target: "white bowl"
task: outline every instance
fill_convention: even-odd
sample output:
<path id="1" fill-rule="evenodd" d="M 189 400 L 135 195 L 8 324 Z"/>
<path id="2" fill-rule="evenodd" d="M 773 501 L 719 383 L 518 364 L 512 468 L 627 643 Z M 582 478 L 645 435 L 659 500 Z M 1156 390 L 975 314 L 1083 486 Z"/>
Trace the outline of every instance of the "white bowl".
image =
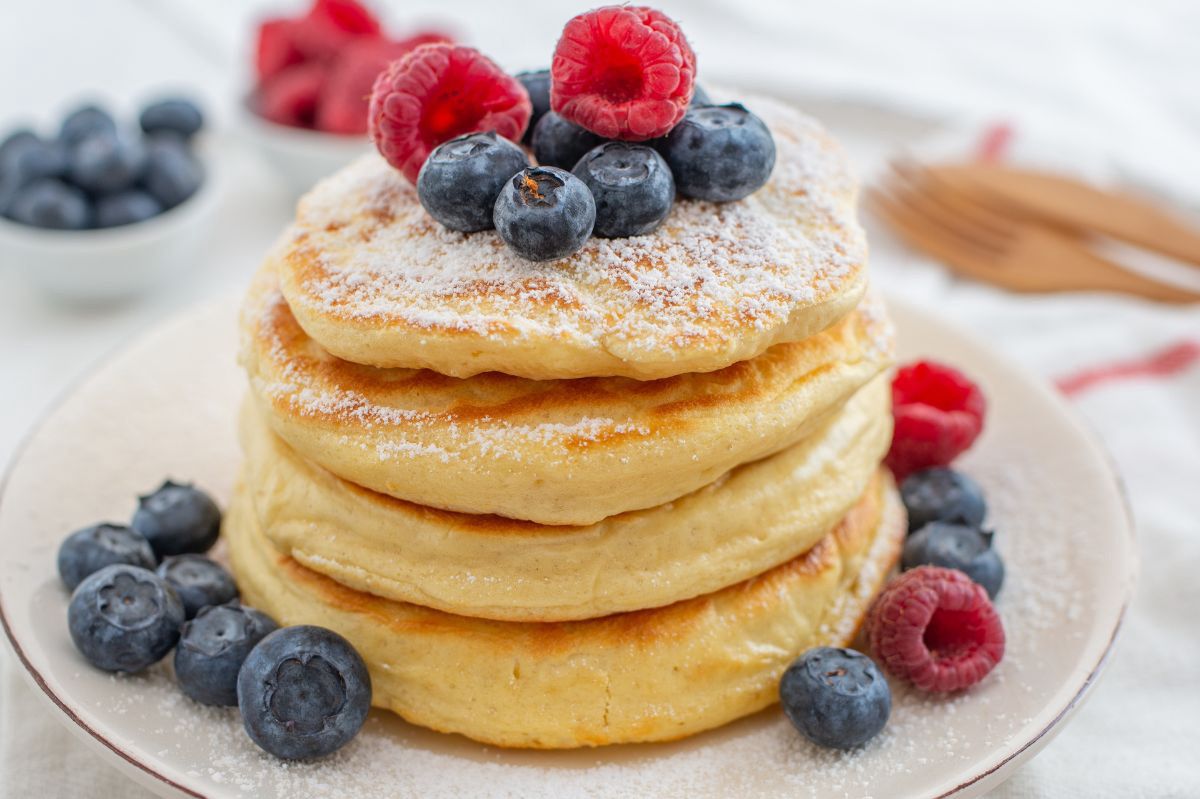
<path id="1" fill-rule="evenodd" d="M 210 158 L 204 159 L 205 173 L 203 182 L 194 194 L 178 206 L 148 220 L 118 227 L 77 231 L 39 229 L 0 217 L 0 264 L 17 269 L 52 298 L 75 304 L 105 304 L 125 300 L 142 293 L 195 264 L 205 244 L 219 199 L 220 177 Z"/>
<path id="2" fill-rule="evenodd" d="M 244 137 L 278 173 L 293 197 L 297 198 L 308 190 L 319 180 L 337 171 L 371 148 L 371 143 L 365 134 L 360 136 L 335 134 L 281 125 L 267 120 L 253 112 L 247 99 L 239 105 L 239 127 Z"/>

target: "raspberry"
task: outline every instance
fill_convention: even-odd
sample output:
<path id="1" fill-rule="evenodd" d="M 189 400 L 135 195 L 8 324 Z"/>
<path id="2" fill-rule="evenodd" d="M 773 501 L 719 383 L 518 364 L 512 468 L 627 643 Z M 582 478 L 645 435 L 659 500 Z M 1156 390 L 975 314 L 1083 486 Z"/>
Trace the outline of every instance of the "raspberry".
<path id="1" fill-rule="evenodd" d="M 308 63 L 289 67 L 262 84 L 258 93 L 258 113 L 263 117 L 278 124 L 294 127 L 313 127 L 318 102 L 325 80 L 325 69 L 320 63 Z"/>
<path id="2" fill-rule="evenodd" d="M 368 117 L 371 136 L 383 157 L 415 184 L 420 169 L 430 152 L 439 144 L 466 133 L 493 131 L 512 141 L 519 141 L 531 115 L 531 102 L 523 86 L 474 48 L 441 43 L 423 45 L 391 64 L 376 78 L 370 100 Z"/>
<path id="3" fill-rule="evenodd" d="M 380 22 L 371 12 L 355 0 L 316 0 L 308 15 L 308 19 L 315 21 L 329 28 L 355 36 L 378 36 L 381 32 Z"/>
<path id="4" fill-rule="evenodd" d="M 267 81 L 288 67 L 313 60 L 331 60 L 349 42 L 356 38 L 377 38 L 380 34 L 379 22 L 370 12 L 353 0 L 318 0 L 307 15 L 300 18 L 276 18 L 267 20 L 259 25 L 256 47 L 256 68 L 260 82 Z"/>
<path id="5" fill-rule="evenodd" d="M 895 423 L 892 445 L 885 461 L 899 481 L 916 471 L 935 466 L 947 465 L 972 444 L 982 430 L 986 407 L 985 397 L 977 386 L 956 369 L 931 361 L 921 361 L 901 368 L 893 380 L 893 412 Z"/>
<path id="6" fill-rule="evenodd" d="M 444 35 L 433 33 L 424 33 L 405 40 L 363 39 L 355 40 L 345 47 L 335 60 L 321 96 L 316 121 L 316 128 L 328 132 L 351 135 L 366 133 L 369 98 L 374 80 L 388 65 L 422 44 L 449 41 Z"/>
<path id="7" fill-rule="evenodd" d="M 657 10 L 635 6 L 608 6 L 578 15 L 568 22 L 555 49 L 551 70 L 551 108 L 561 116 L 605 138 L 639 141 L 663 136 L 683 118 L 692 96 L 696 71 L 695 55 L 677 24 Z"/>
<path id="8" fill-rule="evenodd" d="M 1006 645 L 1003 626 L 984 589 L 958 570 L 929 566 L 922 566 L 903 573 L 891 582 L 876 599 L 868 614 L 866 634 L 875 657 L 889 673 L 909 681 L 919 689 L 932 692 L 950 692 L 970 687 L 984 678 L 1002 659 Z"/>
<path id="9" fill-rule="evenodd" d="M 302 62 L 306 58 L 296 43 L 295 29 L 298 23 L 294 20 L 279 18 L 265 21 L 259 25 L 256 45 L 255 60 L 257 74 L 260 82 L 267 81 L 288 67 Z"/>

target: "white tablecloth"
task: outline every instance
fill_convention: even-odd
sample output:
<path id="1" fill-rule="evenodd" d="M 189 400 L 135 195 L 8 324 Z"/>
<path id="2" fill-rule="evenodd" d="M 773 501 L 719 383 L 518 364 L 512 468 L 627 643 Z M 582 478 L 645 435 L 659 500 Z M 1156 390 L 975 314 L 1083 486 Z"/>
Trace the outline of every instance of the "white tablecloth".
<path id="1" fill-rule="evenodd" d="M 888 153 L 952 124 L 970 130 L 989 119 L 1015 122 L 1015 152 L 1172 197 L 1194 209 L 1200 206 L 1200 112 L 1195 81 L 1200 72 L 1200 5 L 1188 0 L 1076 3 L 1071 0 L 1017 0 L 987 5 L 947 0 L 855 0 L 833 4 L 708 0 L 659 4 L 682 20 L 700 55 L 703 78 L 759 86 L 799 98 L 841 134 L 866 173 Z M 1057 740 L 993 794 L 998 797 L 1200 797 L 1200 664 L 1200 533 L 1200 308 L 1169 309 L 1126 299 L 1086 296 L 1021 298 L 957 281 L 873 229 L 873 269 L 882 286 L 955 319 L 1050 381 L 1093 373 L 1066 383 L 1080 411 L 1103 437 L 1127 483 L 1143 551 L 1142 579 L 1121 640 L 1096 694 Z M 129 105 L 155 87 L 177 85 L 199 90 L 221 121 L 228 120 L 245 61 L 244 33 L 259 4 L 215 4 L 200 0 L 2 3 L 0 7 L 0 74 L 21 77 L 0 82 L 0 128 L 22 112 L 45 119 L 89 87 Z M 148 301 L 107 313 L 83 315 L 47 306 L 0 263 L 0 459 L 6 459 L 42 407 L 94 361 L 132 334 L 194 300 L 234 289 L 249 273 L 288 213 L 286 200 L 268 172 L 231 143 L 221 157 L 231 178 L 218 236 L 198 273 Z M 84 749 L 27 687 L 7 650 L 0 658 L 0 798 L 105 799 L 147 795 Z M 558 26 L 582 2 L 471 2 L 415 2 L 389 9 L 392 20 L 454 18 L 465 37 L 515 69 L 538 65 L 527 43 L 540 42 L 548 55 Z"/>

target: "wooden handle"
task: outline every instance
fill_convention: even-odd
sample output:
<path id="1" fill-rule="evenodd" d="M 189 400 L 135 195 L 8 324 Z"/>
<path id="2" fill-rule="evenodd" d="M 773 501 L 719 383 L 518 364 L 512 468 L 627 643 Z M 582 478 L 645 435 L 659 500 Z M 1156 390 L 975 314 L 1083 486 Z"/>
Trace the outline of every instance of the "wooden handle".
<path id="1" fill-rule="evenodd" d="M 1200 234 L 1170 214 L 1142 200 L 1126 195 L 1105 192 L 1069 178 L 1037 172 L 992 165 L 930 166 L 930 176 L 962 189 L 983 192 L 998 201 L 1054 224 L 1083 232 L 1099 233 L 1200 266 Z"/>

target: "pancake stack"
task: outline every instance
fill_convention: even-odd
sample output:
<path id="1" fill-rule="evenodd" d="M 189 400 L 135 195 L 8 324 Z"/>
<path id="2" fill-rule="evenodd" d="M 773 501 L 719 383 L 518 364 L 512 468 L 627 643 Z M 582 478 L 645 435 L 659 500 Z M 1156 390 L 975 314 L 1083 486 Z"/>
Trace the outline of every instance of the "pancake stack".
<path id="1" fill-rule="evenodd" d="M 371 669 L 375 702 L 420 725 L 507 747 L 560 748 L 679 738 L 751 713 L 774 701 L 780 673 L 797 654 L 813 646 L 848 643 L 897 554 L 905 524 L 890 476 L 879 466 L 890 441 L 891 330 L 882 307 L 866 290 L 866 246 L 855 216 L 856 186 L 837 147 L 813 121 L 786 107 L 761 98 L 753 104 L 777 141 L 777 165 L 769 184 L 745 200 L 721 205 L 681 200 L 653 235 L 592 241 L 572 257 L 549 263 L 522 262 L 493 233 L 451 234 L 427 217 L 405 178 L 371 154 L 325 181 L 301 201 L 295 222 L 273 249 L 249 291 L 242 317 L 242 359 L 251 385 L 239 422 L 246 463 L 223 530 L 244 599 L 286 624 L 311 623 L 337 630 L 355 645 Z"/>

